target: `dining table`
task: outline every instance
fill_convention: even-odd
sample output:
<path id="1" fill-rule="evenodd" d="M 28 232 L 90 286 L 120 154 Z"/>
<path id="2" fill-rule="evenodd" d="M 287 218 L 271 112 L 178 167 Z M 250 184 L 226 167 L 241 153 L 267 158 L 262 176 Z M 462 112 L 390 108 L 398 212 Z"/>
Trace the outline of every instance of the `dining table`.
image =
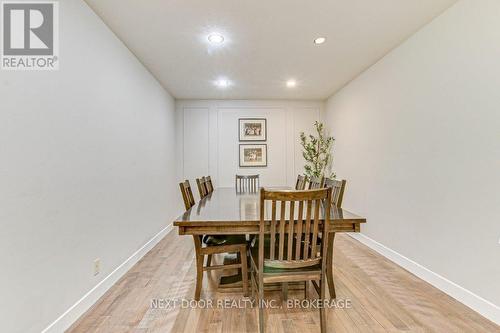
<path id="1" fill-rule="evenodd" d="M 222 187 L 215 190 L 203 198 L 191 208 L 175 219 L 173 225 L 177 227 L 179 235 L 254 235 L 259 234 L 260 224 L 260 191 L 239 191 L 234 188 L 226 188 Z M 357 215 L 342 208 L 330 205 L 330 223 L 327 229 L 329 234 L 326 259 L 327 263 L 327 281 L 330 293 L 334 293 L 333 276 L 333 251 L 335 234 L 346 232 L 360 232 L 360 226 L 366 222 L 366 218 Z M 265 207 L 264 221 L 270 226 L 271 218 L 271 210 L 269 205 L 269 209 Z M 291 187 L 265 187 L 266 190 L 278 190 L 293 191 Z M 221 284 L 230 283 L 231 279 L 221 280 Z M 324 208 L 319 219 L 323 224 Z"/>

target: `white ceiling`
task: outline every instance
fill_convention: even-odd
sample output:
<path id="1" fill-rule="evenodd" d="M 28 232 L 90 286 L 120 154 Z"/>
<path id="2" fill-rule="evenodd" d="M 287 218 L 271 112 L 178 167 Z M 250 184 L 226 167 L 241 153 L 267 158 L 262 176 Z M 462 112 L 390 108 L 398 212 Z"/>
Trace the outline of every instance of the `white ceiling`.
<path id="1" fill-rule="evenodd" d="M 420 28 L 457 1 L 454 0 L 228 0 L 85 0 L 176 99 L 325 99 L 374 63 Z M 227 38 L 222 47 L 212 47 L 207 41 L 206 36 L 213 31 L 220 32 Z M 232 81 L 232 86 L 224 90 L 214 86 L 213 81 L 220 77 L 225 77 Z M 322 46 L 313 45 L 313 38 L 323 35 L 329 39 Z M 297 79 L 298 85 L 293 89 L 287 88 L 285 82 L 291 78 Z"/>

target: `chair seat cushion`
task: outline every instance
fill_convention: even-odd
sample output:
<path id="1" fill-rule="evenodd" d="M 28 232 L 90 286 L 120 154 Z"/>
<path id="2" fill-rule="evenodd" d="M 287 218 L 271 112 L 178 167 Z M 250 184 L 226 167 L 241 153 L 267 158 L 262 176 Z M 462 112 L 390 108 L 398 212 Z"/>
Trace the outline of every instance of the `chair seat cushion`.
<path id="1" fill-rule="evenodd" d="M 264 265 L 264 274 L 274 274 L 295 273 L 302 272 L 321 271 L 321 264 L 316 264 L 311 266 L 296 268 L 281 268 L 271 267 Z M 250 249 L 252 260 L 258 269 L 259 262 L 258 249 L 258 242 Z M 267 236 L 265 240 L 264 251 L 264 258 L 269 258 L 270 254 L 270 242 Z M 278 248 L 279 244 L 276 244 L 275 253 L 275 259 L 277 258 L 279 249 Z M 284 256 L 286 259 L 287 247 L 287 242 L 285 242 L 284 251 Z M 295 253 L 295 241 L 293 247 L 293 253 Z M 300 249 L 303 251 L 303 248 Z"/>
<path id="2" fill-rule="evenodd" d="M 244 244 L 246 243 L 246 239 L 244 235 L 205 235 L 203 238 L 203 243 L 207 246 L 233 245 L 234 244 Z"/>

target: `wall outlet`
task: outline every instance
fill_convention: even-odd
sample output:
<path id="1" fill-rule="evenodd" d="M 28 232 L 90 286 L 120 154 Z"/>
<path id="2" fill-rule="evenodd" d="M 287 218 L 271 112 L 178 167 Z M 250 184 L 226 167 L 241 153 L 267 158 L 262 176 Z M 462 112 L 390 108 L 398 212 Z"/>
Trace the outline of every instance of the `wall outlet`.
<path id="1" fill-rule="evenodd" d="M 100 258 L 96 258 L 94 261 L 94 276 L 99 274 L 101 269 L 101 262 Z"/>

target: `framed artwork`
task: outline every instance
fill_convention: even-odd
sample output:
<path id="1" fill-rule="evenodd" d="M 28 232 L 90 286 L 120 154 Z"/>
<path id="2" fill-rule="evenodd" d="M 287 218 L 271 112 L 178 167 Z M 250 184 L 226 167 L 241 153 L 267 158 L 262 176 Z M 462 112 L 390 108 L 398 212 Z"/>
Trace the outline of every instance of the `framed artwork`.
<path id="1" fill-rule="evenodd" d="M 266 119 L 258 118 L 243 118 L 239 120 L 239 141 L 266 141 L 267 135 L 267 123 Z"/>
<path id="2" fill-rule="evenodd" d="M 267 144 L 239 144 L 239 167 L 267 167 Z"/>

